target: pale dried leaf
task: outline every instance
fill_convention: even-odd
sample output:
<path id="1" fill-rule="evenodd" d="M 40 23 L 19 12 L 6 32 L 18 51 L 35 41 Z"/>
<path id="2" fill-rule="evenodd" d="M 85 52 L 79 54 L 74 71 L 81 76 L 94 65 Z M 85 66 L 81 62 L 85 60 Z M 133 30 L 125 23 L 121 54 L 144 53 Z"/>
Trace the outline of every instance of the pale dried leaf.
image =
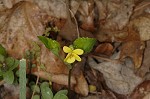
<path id="1" fill-rule="evenodd" d="M 105 13 L 107 14 L 105 22 L 103 22 L 100 26 L 101 29 L 117 30 L 122 30 L 127 24 L 132 13 L 132 11 L 134 6 L 134 2 L 131 0 L 127 0 L 123 1 L 125 0 L 114 1 L 116 2 L 107 0 L 105 1 L 103 0 L 102 3 L 106 9 L 107 9 Z"/>
<path id="2" fill-rule="evenodd" d="M 0 32 L 1 30 L 0 37 L 0 43 L 5 47 L 8 52 L 8 54 L 13 56 L 17 58 L 19 58 L 23 57 L 23 53 L 31 47 L 31 42 L 38 41 L 37 35 L 42 35 L 42 34 L 44 31 L 45 26 L 44 25 L 42 19 L 43 16 L 40 13 L 40 9 L 34 4 L 27 2 L 23 2 L 15 5 L 14 8 L 11 9 L 4 12 L 0 12 Z"/>
<path id="3" fill-rule="evenodd" d="M 133 26 L 134 30 L 138 32 L 142 41 L 145 41 L 150 40 L 150 14 L 147 14 L 137 17 L 133 20 L 132 20 L 130 24 L 132 28 Z"/>
<path id="4" fill-rule="evenodd" d="M 88 60 L 90 66 L 95 69 L 101 72 L 102 73 L 103 73 L 104 78 L 106 82 L 106 84 L 109 88 L 117 93 L 122 94 L 127 94 L 131 93 L 136 86 L 143 81 L 142 80 L 142 79 L 134 74 L 134 71 L 130 68 L 124 64 L 122 64 L 119 62 L 114 60 L 106 62 L 104 62 L 97 64 L 93 59 L 89 58 L 89 62 Z M 134 65 L 130 63 L 131 64 L 127 64 L 130 65 Z M 129 66 L 131 67 L 133 66 Z"/>

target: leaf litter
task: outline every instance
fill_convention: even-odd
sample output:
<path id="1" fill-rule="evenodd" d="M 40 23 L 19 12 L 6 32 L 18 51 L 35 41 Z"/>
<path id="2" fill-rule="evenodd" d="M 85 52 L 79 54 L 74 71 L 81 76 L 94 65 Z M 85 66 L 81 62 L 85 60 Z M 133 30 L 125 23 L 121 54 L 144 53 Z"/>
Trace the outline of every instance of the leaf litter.
<path id="1" fill-rule="evenodd" d="M 150 79 L 149 48 L 150 33 L 149 29 L 150 25 L 150 2 L 147 0 L 102 0 L 89 0 L 85 1 L 75 0 L 71 0 L 70 5 L 71 5 L 70 9 L 73 15 L 68 16 L 69 10 L 66 6 L 66 1 L 56 0 L 30 0 L 32 1 L 24 0 L 1 0 L 0 11 L 0 44 L 5 48 L 8 53 L 8 55 L 18 59 L 22 58 L 27 50 L 31 50 L 33 47 L 31 43 L 35 41 L 40 48 L 40 53 L 39 60 L 37 57 L 31 62 L 38 64 L 37 59 L 43 64 L 46 69 L 39 71 L 37 67 L 33 68 L 31 73 L 47 80 L 51 80 L 53 83 L 58 84 L 60 88 L 67 87 L 68 73 L 68 69 L 62 61 L 58 58 L 50 51 L 38 40 L 37 36 L 41 36 L 43 35 L 48 24 L 56 26 L 60 29 L 60 31 L 55 39 L 61 44 L 61 47 L 67 44 L 69 45 L 71 41 L 74 41 L 78 36 L 78 34 L 83 37 L 94 37 L 98 40 L 97 44 L 94 48 L 93 52 L 86 55 L 82 57 L 81 63 L 77 63 L 73 71 L 72 80 L 71 79 L 72 91 L 73 91 L 76 99 L 121 99 L 148 99 L 150 91 L 149 90 Z M 97 90 L 94 92 L 89 92 L 88 85 L 95 85 Z M 60 56 L 64 58 L 64 54 L 61 49 Z M 5 90 L 9 89 L 4 86 Z M 78 21 L 77 25 L 75 21 Z M 78 27 L 79 31 L 76 31 Z M 76 20 L 73 18 L 76 17 Z M 1 96 L 3 96 L 1 92 Z"/>

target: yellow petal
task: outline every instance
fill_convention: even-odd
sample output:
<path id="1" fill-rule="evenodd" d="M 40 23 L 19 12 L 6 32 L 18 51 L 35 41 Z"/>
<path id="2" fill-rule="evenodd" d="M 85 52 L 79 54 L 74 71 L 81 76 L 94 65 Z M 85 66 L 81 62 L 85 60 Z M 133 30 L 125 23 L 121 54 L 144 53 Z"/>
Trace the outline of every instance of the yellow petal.
<path id="1" fill-rule="evenodd" d="M 81 61 L 81 59 L 77 54 L 73 53 L 72 53 L 75 58 L 77 61 Z"/>
<path id="2" fill-rule="evenodd" d="M 65 53 L 69 53 L 72 52 L 71 48 L 70 48 L 66 46 L 65 47 L 64 45 L 63 50 Z"/>
<path id="3" fill-rule="evenodd" d="M 81 49 L 77 49 L 73 50 L 73 54 L 74 53 L 78 55 L 81 55 L 85 52 Z"/>
<path id="4" fill-rule="evenodd" d="M 65 60 L 71 56 L 71 53 L 68 53 L 65 59 L 63 60 Z"/>
<path id="5" fill-rule="evenodd" d="M 75 58 L 72 54 L 68 54 L 66 58 L 63 60 L 68 63 L 72 63 L 75 62 Z"/>

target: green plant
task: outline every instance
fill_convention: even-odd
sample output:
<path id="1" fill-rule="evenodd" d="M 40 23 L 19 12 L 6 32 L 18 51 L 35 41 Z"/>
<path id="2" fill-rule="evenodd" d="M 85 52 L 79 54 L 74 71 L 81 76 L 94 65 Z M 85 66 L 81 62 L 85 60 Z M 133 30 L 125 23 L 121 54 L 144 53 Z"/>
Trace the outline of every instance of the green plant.
<path id="1" fill-rule="evenodd" d="M 67 95 L 68 91 L 66 90 L 61 90 L 59 91 L 54 95 L 50 87 L 50 84 L 47 82 L 43 82 L 38 85 L 34 85 L 36 84 L 31 85 L 32 91 L 35 91 L 35 94 L 32 99 L 36 99 L 40 97 L 39 93 L 40 94 L 41 92 L 41 95 L 42 99 L 68 99 Z"/>
<path id="2" fill-rule="evenodd" d="M 5 49 L 1 44 L 0 46 L 0 75 L 4 80 L 6 82 L 10 84 L 12 84 L 14 81 L 14 72 L 13 71 L 18 67 L 19 61 L 18 60 L 11 57 L 8 57 Z"/>
<path id="3" fill-rule="evenodd" d="M 97 39 L 85 37 L 80 37 L 76 39 L 73 43 L 73 44 L 68 47 L 66 46 L 63 47 L 63 50 L 66 54 L 67 52 L 67 55 L 63 62 L 67 65 L 69 70 L 68 83 L 68 90 L 70 94 L 70 88 L 71 72 L 74 65 L 73 63 L 76 61 L 74 60 L 81 61 L 81 59 L 78 55 L 86 54 L 90 52 L 91 51 L 92 51 L 94 44 L 95 46 L 96 40 Z M 42 36 L 38 36 L 39 39 L 43 42 L 45 46 L 57 56 L 59 56 L 59 55 L 60 49 L 60 44 L 56 41 L 46 37 Z M 60 57 L 57 58 L 60 58 L 62 60 Z"/>

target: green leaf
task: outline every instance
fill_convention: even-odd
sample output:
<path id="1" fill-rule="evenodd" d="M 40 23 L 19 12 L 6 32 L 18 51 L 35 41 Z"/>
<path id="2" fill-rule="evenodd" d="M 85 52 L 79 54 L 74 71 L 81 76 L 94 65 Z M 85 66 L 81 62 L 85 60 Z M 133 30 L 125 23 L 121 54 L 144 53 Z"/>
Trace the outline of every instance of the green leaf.
<path id="1" fill-rule="evenodd" d="M 68 90 L 61 90 L 56 93 L 57 94 L 62 94 L 67 95 L 68 94 Z"/>
<path id="2" fill-rule="evenodd" d="M 15 59 L 14 63 L 9 69 L 9 70 L 13 70 L 18 67 L 19 63 L 19 62 L 20 61 Z"/>
<path id="3" fill-rule="evenodd" d="M 77 49 L 78 48 L 84 50 L 84 53 L 86 53 L 90 52 L 93 48 L 94 44 L 95 46 L 96 41 L 97 40 L 93 38 L 89 38 L 85 37 L 87 38 L 83 37 L 81 38 L 76 39 L 73 43 L 74 48 Z"/>
<path id="4" fill-rule="evenodd" d="M 68 99 L 68 97 L 66 95 L 62 94 L 57 94 L 57 96 L 52 99 Z"/>
<path id="5" fill-rule="evenodd" d="M 40 93 L 40 89 L 38 85 L 32 85 L 31 88 L 31 90 L 37 92 L 35 93 Z"/>
<path id="6" fill-rule="evenodd" d="M 5 57 L 4 56 L 0 54 L 0 62 L 3 63 L 5 59 Z"/>
<path id="7" fill-rule="evenodd" d="M 3 76 L 3 72 L 0 67 L 0 76 Z"/>
<path id="8" fill-rule="evenodd" d="M 4 56 L 8 55 L 7 54 L 5 49 L 0 43 L 0 54 Z"/>
<path id="9" fill-rule="evenodd" d="M 34 81 L 33 81 L 32 80 L 29 84 L 30 87 L 36 84 L 35 83 Z"/>
<path id="10" fill-rule="evenodd" d="M 60 45 L 56 40 L 52 40 L 52 39 L 42 36 L 38 36 L 38 37 L 44 44 L 47 48 L 53 52 L 53 54 L 56 54 L 54 55 L 59 56 L 60 46 Z"/>
<path id="11" fill-rule="evenodd" d="M 32 99 L 40 99 L 40 96 L 38 95 L 34 95 Z"/>
<path id="12" fill-rule="evenodd" d="M 13 66 L 13 65 L 15 61 L 15 59 L 11 57 L 7 57 L 9 58 L 6 58 L 6 65 L 9 67 Z"/>
<path id="13" fill-rule="evenodd" d="M 4 82 L 5 80 L 8 84 L 12 84 L 14 80 L 14 75 L 13 71 L 8 71 L 3 74 Z"/>
<path id="14" fill-rule="evenodd" d="M 50 88 L 49 87 L 49 83 L 45 82 L 43 82 L 40 87 L 41 88 L 41 92 L 43 99 L 53 99 L 53 94 Z"/>
<path id="15" fill-rule="evenodd" d="M 66 90 L 60 90 L 60 91 L 56 93 L 53 99 L 68 99 L 67 95 L 68 91 Z"/>
<path id="16" fill-rule="evenodd" d="M 19 61 L 11 57 L 7 57 L 9 58 L 6 58 L 6 64 L 9 68 L 9 70 L 12 70 L 16 68 L 17 66 L 18 68 L 19 62 Z"/>
<path id="17" fill-rule="evenodd" d="M 21 59 L 19 65 L 20 65 L 19 72 L 19 80 L 20 90 L 19 99 L 26 99 L 26 81 L 27 83 L 26 74 L 26 59 Z"/>

